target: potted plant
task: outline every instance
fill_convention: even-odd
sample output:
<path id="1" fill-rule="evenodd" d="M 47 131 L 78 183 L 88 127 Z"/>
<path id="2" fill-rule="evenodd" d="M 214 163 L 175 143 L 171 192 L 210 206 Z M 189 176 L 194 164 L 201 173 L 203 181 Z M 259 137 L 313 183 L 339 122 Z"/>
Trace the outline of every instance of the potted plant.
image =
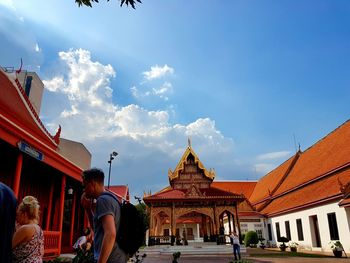
<path id="1" fill-rule="evenodd" d="M 283 243 L 279 246 L 279 247 L 281 251 L 285 251 L 288 246 L 284 243 L 287 242 L 289 242 L 289 239 L 283 236 L 281 237 L 276 241 Z"/>
<path id="2" fill-rule="evenodd" d="M 262 238 L 259 238 L 259 247 L 263 249 L 267 246 L 265 244 L 264 241 L 266 239 Z"/>
<path id="3" fill-rule="evenodd" d="M 296 242 L 290 242 L 289 245 L 291 252 L 297 252 L 298 243 Z"/>
<path id="4" fill-rule="evenodd" d="M 332 250 L 335 257 L 339 257 L 339 259 L 342 255 L 343 249 L 343 247 L 340 241 L 338 240 L 336 241 L 332 241 L 330 242 L 330 246 Z"/>

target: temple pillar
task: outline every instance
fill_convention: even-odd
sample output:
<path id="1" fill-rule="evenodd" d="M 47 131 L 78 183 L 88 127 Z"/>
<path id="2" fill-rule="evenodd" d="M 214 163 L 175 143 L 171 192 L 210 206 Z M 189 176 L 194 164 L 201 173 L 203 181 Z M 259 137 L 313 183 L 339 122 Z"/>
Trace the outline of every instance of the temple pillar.
<path id="1" fill-rule="evenodd" d="M 207 219 L 206 215 L 202 214 L 202 224 L 203 238 L 206 234 L 207 236 Z"/>
<path id="2" fill-rule="evenodd" d="M 67 175 L 62 175 L 61 188 L 60 199 L 60 203 L 59 224 L 59 228 L 60 234 L 59 243 L 58 245 L 59 249 L 58 254 L 62 253 L 61 252 L 62 237 L 63 219 L 64 208 L 65 194 L 66 176 Z"/>
<path id="3" fill-rule="evenodd" d="M 45 230 L 49 230 L 50 229 L 51 217 L 52 204 L 54 188 L 54 184 L 52 181 L 51 184 L 49 199 L 47 213 L 46 223 L 46 227 Z"/>
<path id="4" fill-rule="evenodd" d="M 232 231 L 231 224 L 231 213 L 228 213 L 228 219 L 229 231 L 230 235 Z"/>
<path id="5" fill-rule="evenodd" d="M 23 154 L 21 153 L 19 153 L 17 157 L 17 160 L 15 173 L 13 185 L 13 191 L 15 195 L 16 198 L 18 199 L 18 198 L 20 183 L 21 174 L 23 162 Z"/>
<path id="6" fill-rule="evenodd" d="M 74 229 L 75 217 L 76 201 L 76 191 L 74 191 L 73 196 L 72 212 L 71 217 L 71 221 L 70 234 L 70 238 L 69 243 L 71 248 L 73 245 Z"/>
<path id="7" fill-rule="evenodd" d="M 154 221 L 153 223 L 154 219 L 153 216 L 154 218 L 152 206 L 150 206 L 150 226 L 149 230 L 150 236 L 154 236 L 154 225 L 153 227 Z"/>
<path id="8" fill-rule="evenodd" d="M 235 208 L 235 214 L 238 230 L 238 232 L 240 243 L 242 243 L 241 231 L 239 219 L 238 215 L 238 211 L 237 207 L 238 205 L 236 201 Z"/>
<path id="9" fill-rule="evenodd" d="M 176 227 L 175 210 L 175 203 L 172 203 L 171 216 L 170 220 L 171 226 L 170 224 L 171 232 L 171 245 L 174 245 L 175 241 L 176 231 Z"/>
<path id="10" fill-rule="evenodd" d="M 197 223 L 197 240 L 199 240 L 200 236 L 200 230 L 199 223 Z"/>

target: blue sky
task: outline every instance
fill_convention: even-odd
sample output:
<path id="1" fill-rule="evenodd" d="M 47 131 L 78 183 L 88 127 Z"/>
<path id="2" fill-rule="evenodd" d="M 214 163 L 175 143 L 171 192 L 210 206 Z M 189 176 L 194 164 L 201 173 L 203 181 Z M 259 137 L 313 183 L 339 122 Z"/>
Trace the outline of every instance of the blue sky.
<path id="1" fill-rule="evenodd" d="M 144 0 L 135 10 L 125 7 L 120 8 L 117 0 L 95 4 L 93 8 L 79 7 L 73 1 L 53 1 L 34 0 L 30 1 L 0 0 L 0 66 L 19 66 L 22 57 L 25 69 L 36 71 L 46 85 L 41 118 L 53 133 L 61 123 L 63 137 L 83 142 L 93 154 L 92 165 L 108 171 L 107 161 L 110 152 L 114 150 L 120 153 L 112 165 L 112 184 L 129 184 L 132 194 L 140 194 L 144 191 L 157 191 L 168 184 L 167 171 L 175 167 L 186 147 L 188 136 L 192 141 L 192 146 L 207 168 L 214 168 L 219 180 L 256 180 L 291 156 L 295 151 L 294 137 L 304 150 L 349 119 L 350 77 L 350 1 L 254 1 Z"/>

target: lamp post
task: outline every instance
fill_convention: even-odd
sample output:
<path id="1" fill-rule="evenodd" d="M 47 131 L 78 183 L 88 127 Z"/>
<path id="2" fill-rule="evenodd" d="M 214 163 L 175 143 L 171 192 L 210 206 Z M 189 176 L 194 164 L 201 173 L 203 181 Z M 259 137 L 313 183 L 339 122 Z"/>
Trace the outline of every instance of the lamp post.
<path id="1" fill-rule="evenodd" d="M 110 182 L 111 166 L 112 161 L 114 158 L 115 157 L 119 154 L 118 153 L 114 151 L 110 154 L 110 158 L 108 162 L 109 164 L 109 168 L 108 183 L 108 187 L 107 187 L 109 190 L 110 186 Z"/>

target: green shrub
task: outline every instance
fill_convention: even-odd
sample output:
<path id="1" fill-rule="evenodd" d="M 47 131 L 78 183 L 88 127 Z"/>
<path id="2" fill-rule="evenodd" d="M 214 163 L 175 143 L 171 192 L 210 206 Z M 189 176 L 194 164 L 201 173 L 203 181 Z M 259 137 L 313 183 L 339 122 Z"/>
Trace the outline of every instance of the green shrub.
<path id="1" fill-rule="evenodd" d="M 257 243 L 258 245 L 258 241 L 259 242 L 257 233 L 254 231 L 248 231 L 245 235 L 244 242 L 245 246 L 250 246 L 251 244 L 255 246 L 255 248 Z"/>

